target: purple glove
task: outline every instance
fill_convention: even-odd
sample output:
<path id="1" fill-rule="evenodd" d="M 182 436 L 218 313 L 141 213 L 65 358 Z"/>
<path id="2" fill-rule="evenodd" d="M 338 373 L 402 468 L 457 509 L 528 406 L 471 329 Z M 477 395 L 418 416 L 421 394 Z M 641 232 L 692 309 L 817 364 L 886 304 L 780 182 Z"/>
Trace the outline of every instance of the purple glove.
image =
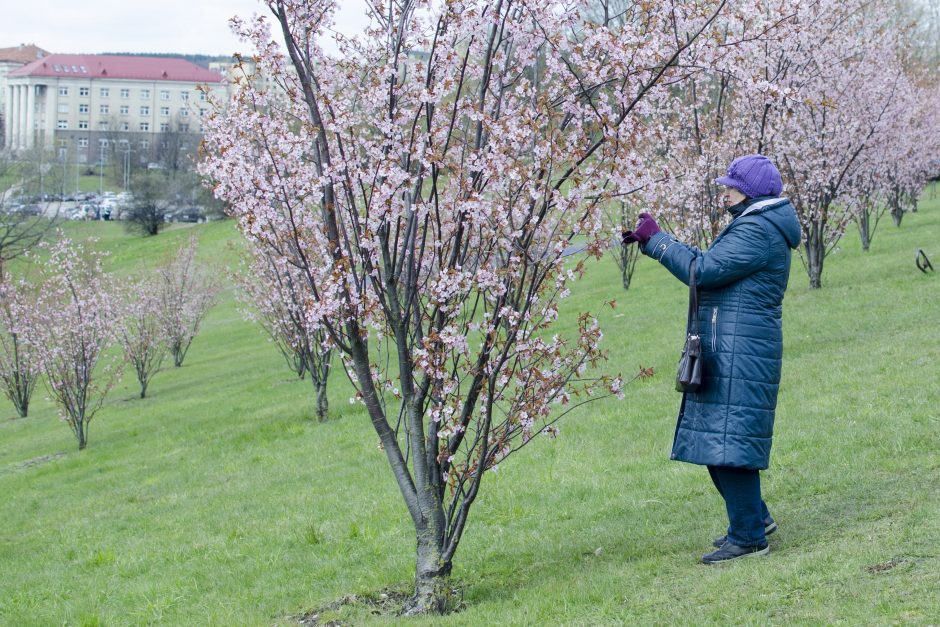
<path id="1" fill-rule="evenodd" d="M 661 230 L 654 218 L 647 212 L 639 213 L 639 221 L 634 231 L 629 231 L 623 232 L 623 242 L 626 244 L 637 242 L 644 244 L 654 235 L 660 232 Z"/>

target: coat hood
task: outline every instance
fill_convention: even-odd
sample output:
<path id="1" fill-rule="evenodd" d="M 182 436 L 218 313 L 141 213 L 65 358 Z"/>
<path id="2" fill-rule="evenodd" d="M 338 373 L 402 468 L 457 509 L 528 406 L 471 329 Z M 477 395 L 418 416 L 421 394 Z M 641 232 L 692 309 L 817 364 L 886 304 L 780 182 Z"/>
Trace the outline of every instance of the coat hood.
<path id="1" fill-rule="evenodd" d="M 759 215 L 773 224 L 783 236 L 789 247 L 795 249 L 800 245 L 802 233 L 800 224 L 790 200 L 782 198 L 775 198 L 759 199 L 745 209 L 742 215 Z"/>

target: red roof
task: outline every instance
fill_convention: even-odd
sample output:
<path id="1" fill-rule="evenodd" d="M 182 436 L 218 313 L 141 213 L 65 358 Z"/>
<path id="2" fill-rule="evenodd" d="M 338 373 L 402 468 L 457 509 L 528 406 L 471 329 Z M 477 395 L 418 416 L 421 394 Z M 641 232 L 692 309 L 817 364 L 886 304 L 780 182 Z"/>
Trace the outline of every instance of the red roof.
<path id="1" fill-rule="evenodd" d="M 33 44 L 20 44 L 19 46 L 7 48 L 0 48 L 0 62 L 16 62 L 24 64 L 40 59 L 49 55 L 49 52 L 38 47 Z"/>
<path id="2" fill-rule="evenodd" d="M 38 77 L 78 77 L 94 79 L 120 79 L 180 81 L 207 83 L 221 83 L 221 75 L 180 58 L 109 55 L 79 54 L 53 54 L 47 57 L 33 62 L 8 74 L 10 78 L 31 76 Z"/>

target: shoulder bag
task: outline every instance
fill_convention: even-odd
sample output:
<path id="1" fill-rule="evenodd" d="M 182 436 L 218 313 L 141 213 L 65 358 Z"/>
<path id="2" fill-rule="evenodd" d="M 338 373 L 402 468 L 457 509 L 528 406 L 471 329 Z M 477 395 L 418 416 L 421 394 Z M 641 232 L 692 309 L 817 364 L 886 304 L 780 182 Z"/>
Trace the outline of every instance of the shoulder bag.
<path id="1" fill-rule="evenodd" d="M 676 382 L 676 390 L 684 393 L 697 391 L 702 381 L 702 363 L 701 340 L 698 330 L 698 303 L 695 270 L 697 260 L 693 257 L 689 272 L 689 284 L 690 292 L 686 342 L 679 361 Z"/>

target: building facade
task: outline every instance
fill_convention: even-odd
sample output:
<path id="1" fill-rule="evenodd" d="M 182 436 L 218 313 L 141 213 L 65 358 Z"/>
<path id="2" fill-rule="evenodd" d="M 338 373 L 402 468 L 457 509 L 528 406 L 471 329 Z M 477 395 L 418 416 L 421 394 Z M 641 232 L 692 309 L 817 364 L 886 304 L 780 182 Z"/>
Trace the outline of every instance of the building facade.
<path id="1" fill-rule="evenodd" d="M 8 48 L 0 48 L 0 148 L 4 147 L 5 134 L 3 130 L 6 122 L 5 107 L 7 92 L 7 74 L 25 65 L 49 55 L 50 53 L 32 44 L 21 44 L 17 46 Z"/>
<path id="2" fill-rule="evenodd" d="M 206 91 L 225 99 L 221 73 L 207 70 L 186 60 L 173 58 L 108 55 L 75 55 L 53 54 L 12 71 L 7 78 L 4 139 L 6 147 L 14 152 L 36 150 L 53 151 L 58 160 L 79 163 L 103 162 L 116 152 L 141 164 L 152 160 L 157 149 L 171 142 L 195 145 L 201 132 L 202 117 L 208 108 Z"/>

